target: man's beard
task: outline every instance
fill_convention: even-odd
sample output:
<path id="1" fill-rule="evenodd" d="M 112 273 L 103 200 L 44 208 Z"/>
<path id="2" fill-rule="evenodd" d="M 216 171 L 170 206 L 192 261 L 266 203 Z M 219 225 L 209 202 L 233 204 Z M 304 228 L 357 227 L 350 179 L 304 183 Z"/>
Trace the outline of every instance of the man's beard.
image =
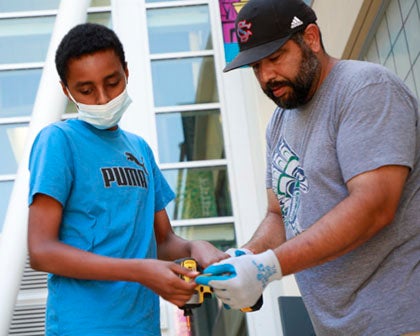
<path id="1" fill-rule="evenodd" d="M 267 83 L 266 88 L 262 91 L 280 107 L 286 109 L 291 109 L 296 108 L 305 104 L 313 97 L 309 95 L 315 81 L 319 78 L 320 72 L 320 63 L 318 59 L 311 49 L 305 45 L 301 45 L 302 55 L 302 59 L 300 65 L 298 74 L 293 81 L 286 80 L 282 81 L 271 81 Z M 287 85 L 292 90 L 283 97 L 276 97 L 273 93 L 273 89 Z"/>

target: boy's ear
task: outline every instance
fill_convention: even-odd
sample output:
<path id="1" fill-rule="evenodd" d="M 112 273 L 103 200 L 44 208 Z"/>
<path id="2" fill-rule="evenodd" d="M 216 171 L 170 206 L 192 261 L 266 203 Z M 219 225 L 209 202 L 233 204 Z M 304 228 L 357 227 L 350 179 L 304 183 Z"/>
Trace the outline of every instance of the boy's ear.
<path id="1" fill-rule="evenodd" d="M 129 71 L 127 65 L 127 63 L 124 68 L 124 70 L 127 80 L 128 80 L 129 75 Z"/>
<path id="2" fill-rule="evenodd" d="M 63 93 L 70 99 L 67 87 L 66 86 L 61 80 L 60 83 L 60 84 L 62 88 Z"/>

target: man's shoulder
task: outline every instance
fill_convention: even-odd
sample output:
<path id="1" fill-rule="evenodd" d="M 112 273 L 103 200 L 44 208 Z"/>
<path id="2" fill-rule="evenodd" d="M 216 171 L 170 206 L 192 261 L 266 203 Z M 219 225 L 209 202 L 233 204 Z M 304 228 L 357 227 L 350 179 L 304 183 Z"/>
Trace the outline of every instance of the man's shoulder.
<path id="1" fill-rule="evenodd" d="M 344 76 L 347 80 L 352 80 L 357 82 L 361 82 L 366 81 L 372 83 L 383 82 L 391 79 L 394 80 L 399 80 L 390 70 L 383 66 L 383 65 L 366 61 L 354 60 L 344 60 L 339 62 L 338 67 L 338 72 L 340 76 Z"/>
<path id="2" fill-rule="evenodd" d="M 358 92 L 363 92 L 367 95 L 370 95 L 381 90 L 385 87 L 392 87 L 396 90 L 405 92 L 408 90 L 402 80 L 388 69 L 382 65 L 365 61 L 349 60 L 339 62 L 334 70 L 334 74 L 329 86 L 330 90 L 346 95 L 352 95 Z"/>

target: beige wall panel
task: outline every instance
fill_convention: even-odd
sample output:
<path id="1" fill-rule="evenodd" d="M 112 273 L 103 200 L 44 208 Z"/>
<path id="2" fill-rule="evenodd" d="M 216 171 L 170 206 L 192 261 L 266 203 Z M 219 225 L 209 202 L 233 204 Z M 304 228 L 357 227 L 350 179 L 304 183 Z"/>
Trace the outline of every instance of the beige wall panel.
<path id="1" fill-rule="evenodd" d="M 348 43 L 352 36 L 354 26 L 361 11 L 364 1 L 365 0 L 314 0 L 312 7 L 316 13 L 318 18 L 318 24 L 321 30 L 325 47 L 328 53 L 333 56 L 338 58 L 342 58 Z"/>

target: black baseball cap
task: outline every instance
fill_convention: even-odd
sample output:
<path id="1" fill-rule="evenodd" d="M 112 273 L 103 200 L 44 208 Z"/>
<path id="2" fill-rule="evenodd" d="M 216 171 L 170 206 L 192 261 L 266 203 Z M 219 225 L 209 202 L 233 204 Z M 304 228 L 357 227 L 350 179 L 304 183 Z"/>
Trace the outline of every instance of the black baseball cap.
<path id="1" fill-rule="evenodd" d="M 308 24 L 313 23 L 317 20 L 315 12 L 301 0 L 250 0 L 239 12 L 235 22 L 235 27 L 240 53 L 222 70 L 226 72 L 260 60 L 268 56 L 276 51 L 296 32 L 304 29 Z"/>

